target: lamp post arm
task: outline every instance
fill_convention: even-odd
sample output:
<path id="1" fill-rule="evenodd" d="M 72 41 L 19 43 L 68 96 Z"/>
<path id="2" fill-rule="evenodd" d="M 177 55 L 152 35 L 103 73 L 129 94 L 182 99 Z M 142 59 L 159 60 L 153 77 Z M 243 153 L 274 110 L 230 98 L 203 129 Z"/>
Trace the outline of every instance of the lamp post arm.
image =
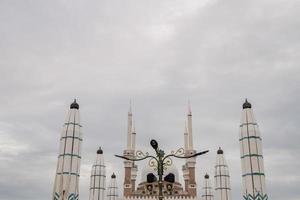
<path id="1" fill-rule="evenodd" d="M 210 151 L 208 150 L 200 152 L 199 152 L 189 156 L 178 156 L 174 154 L 170 154 L 164 157 L 163 162 L 166 158 L 170 157 L 174 157 L 183 159 L 186 158 L 184 159 L 189 158 L 190 158 L 205 154 Z"/>
<path id="2" fill-rule="evenodd" d="M 158 162 L 157 158 L 153 156 L 151 156 L 149 155 L 142 158 L 137 158 L 139 159 L 124 157 L 126 156 L 115 155 L 116 157 L 121 158 L 126 160 L 135 161 L 139 161 L 144 160 L 148 158 L 150 158 L 154 159 Z"/>

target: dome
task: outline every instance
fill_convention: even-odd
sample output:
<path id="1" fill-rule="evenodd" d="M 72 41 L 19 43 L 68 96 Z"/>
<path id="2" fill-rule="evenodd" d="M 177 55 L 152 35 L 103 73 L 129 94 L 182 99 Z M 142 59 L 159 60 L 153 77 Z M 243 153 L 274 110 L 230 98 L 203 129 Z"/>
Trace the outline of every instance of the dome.
<path id="1" fill-rule="evenodd" d="M 156 170 L 154 170 L 154 168 L 149 166 L 147 162 L 146 164 L 142 170 L 141 173 L 141 182 L 147 182 L 147 176 L 151 174 L 153 174 L 157 179 L 158 181 L 158 175 Z M 179 174 L 178 170 L 174 164 L 171 164 L 173 165 L 167 167 L 164 171 L 163 179 L 170 174 L 173 174 L 175 179 L 175 182 L 179 182 Z"/>
<path id="2" fill-rule="evenodd" d="M 203 177 L 205 177 L 205 179 L 209 179 L 209 175 L 207 174 Z"/>
<path id="3" fill-rule="evenodd" d="M 218 152 L 217 150 L 217 154 L 223 154 L 223 150 L 219 147 Z"/>
<path id="4" fill-rule="evenodd" d="M 246 99 L 243 105 L 243 109 L 249 108 L 253 107 L 251 105 L 247 100 L 248 99 Z"/>
<path id="5" fill-rule="evenodd" d="M 79 109 L 79 105 L 76 101 L 76 99 L 74 99 L 74 102 L 70 105 L 70 109 Z"/>
<path id="6" fill-rule="evenodd" d="M 111 177 L 113 179 L 117 178 L 115 177 L 117 176 L 113 173 Z"/>
<path id="7" fill-rule="evenodd" d="M 97 149 L 97 154 L 103 154 L 103 151 L 100 146 L 98 150 Z"/>

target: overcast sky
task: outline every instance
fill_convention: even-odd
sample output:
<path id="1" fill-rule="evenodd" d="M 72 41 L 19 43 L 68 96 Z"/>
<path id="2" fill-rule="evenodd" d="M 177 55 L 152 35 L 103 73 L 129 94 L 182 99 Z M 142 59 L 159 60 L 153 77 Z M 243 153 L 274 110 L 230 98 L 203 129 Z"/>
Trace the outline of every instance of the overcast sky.
<path id="1" fill-rule="evenodd" d="M 108 178 L 112 172 L 116 172 L 120 188 L 123 183 L 123 162 L 112 155 L 121 153 L 125 147 L 126 119 L 130 99 L 132 99 L 137 135 L 137 148 L 148 151 L 150 139 L 155 138 L 167 152 L 183 146 L 183 132 L 188 98 L 192 102 L 195 147 L 198 151 L 209 149 L 210 153 L 197 159 L 197 173 L 198 187 L 202 186 L 203 176 L 208 171 L 212 176 L 216 153 L 219 146 L 223 148 L 229 165 L 232 185 L 233 200 L 241 199 L 241 167 L 239 155 L 238 130 L 243 101 L 247 97 L 251 103 L 262 134 L 267 187 L 270 200 L 298 200 L 300 196 L 299 123 L 300 103 L 300 0 L 253 0 L 249 1 L 233 0 L 133 0 L 47 0 L 0 0 L 0 200 L 44 200 L 51 198 L 62 126 L 70 103 L 77 97 L 80 107 L 83 138 L 81 174 L 80 181 L 80 199 L 88 199 L 89 173 L 99 145 L 104 149 Z M 181 161 L 176 166 L 181 169 Z"/>

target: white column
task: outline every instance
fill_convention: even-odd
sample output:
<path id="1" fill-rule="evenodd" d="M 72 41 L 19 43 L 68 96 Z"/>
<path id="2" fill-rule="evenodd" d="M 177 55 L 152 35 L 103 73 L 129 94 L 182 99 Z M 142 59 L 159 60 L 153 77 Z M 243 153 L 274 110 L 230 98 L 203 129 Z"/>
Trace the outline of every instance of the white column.
<path id="1" fill-rule="evenodd" d="M 116 177 L 114 173 L 113 173 L 111 177 L 111 179 L 109 185 L 107 189 L 107 200 L 117 200 L 119 199 L 118 192 L 118 188 L 116 180 Z"/>
<path id="2" fill-rule="evenodd" d="M 217 150 L 217 155 L 215 167 L 215 192 L 216 200 L 231 200 L 231 194 L 230 177 L 228 167 L 226 161 L 224 157 L 223 151 L 220 147 L 218 151 Z"/>
<path id="3" fill-rule="evenodd" d="M 264 165 L 263 158 L 262 145 L 262 141 L 256 120 L 255 120 L 251 104 L 246 100 L 243 106 L 240 129 L 240 138 L 239 136 L 241 159 L 242 169 L 243 191 L 243 195 L 244 199 L 251 199 L 255 200 L 260 199 L 264 200 L 268 199 L 266 190 L 265 181 Z"/>
<path id="4" fill-rule="evenodd" d="M 54 187 L 53 196 L 52 200 L 64 200 L 68 199 L 77 200 L 79 196 L 79 181 L 80 171 L 81 149 L 82 135 L 80 129 L 81 128 L 79 114 L 79 106 L 75 99 L 74 102 L 70 105 L 70 109 L 66 118 L 60 140 L 60 147 Z"/>
<path id="5" fill-rule="evenodd" d="M 99 148 L 99 149 L 97 152 L 96 160 L 93 166 L 92 167 L 90 182 L 90 187 L 89 200 L 104 200 L 105 197 L 106 177 L 105 165 L 103 156 L 103 152 L 101 148 Z"/>
<path id="6" fill-rule="evenodd" d="M 209 176 L 207 173 L 204 177 L 203 189 L 202 200 L 212 200 L 214 199 L 213 192 L 211 184 L 209 177 Z"/>

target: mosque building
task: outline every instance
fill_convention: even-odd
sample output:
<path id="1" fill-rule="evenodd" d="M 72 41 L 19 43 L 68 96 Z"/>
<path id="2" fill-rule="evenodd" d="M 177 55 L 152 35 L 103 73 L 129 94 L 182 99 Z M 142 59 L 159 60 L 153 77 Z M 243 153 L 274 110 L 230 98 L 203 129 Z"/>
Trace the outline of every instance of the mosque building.
<path id="1" fill-rule="evenodd" d="M 128 114 L 128 120 L 126 148 L 123 152 L 124 164 L 123 197 L 119 195 L 118 185 L 118 180 L 115 174 L 111 175 L 108 184 L 106 184 L 106 176 L 104 156 L 104 152 L 100 147 L 96 152 L 96 158 L 92 166 L 91 171 L 89 193 L 89 200 L 158 200 L 161 193 L 164 199 L 173 200 L 232 200 L 231 193 L 230 176 L 229 167 L 226 162 L 223 149 L 219 148 L 216 153 L 216 160 L 214 168 L 214 175 L 211 179 L 208 173 L 204 176 L 202 185 L 196 183 L 196 158 L 191 156 L 197 154 L 193 144 L 192 117 L 192 112 L 189 104 L 187 115 L 187 120 L 183 136 L 184 146 L 182 150 L 183 157 L 185 161 L 182 167 L 183 183 L 180 182 L 179 172 L 174 162 L 163 170 L 162 182 L 159 181 L 158 168 L 151 165 L 139 166 L 141 170 L 140 182 L 136 182 L 138 171 L 138 164 L 135 160 L 138 156 L 138 151 L 136 149 L 136 134 L 131 105 Z M 79 200 L 79 185 L 82 133 L 80 132 L 79 104 L 74 100 L 70 107 L 63 129 L 60 140 L 60 147 L 54 184 L 52 200 Z M 253 114 L 252 105 L 246 100 L 243 105 L 239 139 L 242 171 L 242 200 L 268 200 L 268 196 L 266 190 L 262 146 L 262 141 L 258 127 Z"/>

